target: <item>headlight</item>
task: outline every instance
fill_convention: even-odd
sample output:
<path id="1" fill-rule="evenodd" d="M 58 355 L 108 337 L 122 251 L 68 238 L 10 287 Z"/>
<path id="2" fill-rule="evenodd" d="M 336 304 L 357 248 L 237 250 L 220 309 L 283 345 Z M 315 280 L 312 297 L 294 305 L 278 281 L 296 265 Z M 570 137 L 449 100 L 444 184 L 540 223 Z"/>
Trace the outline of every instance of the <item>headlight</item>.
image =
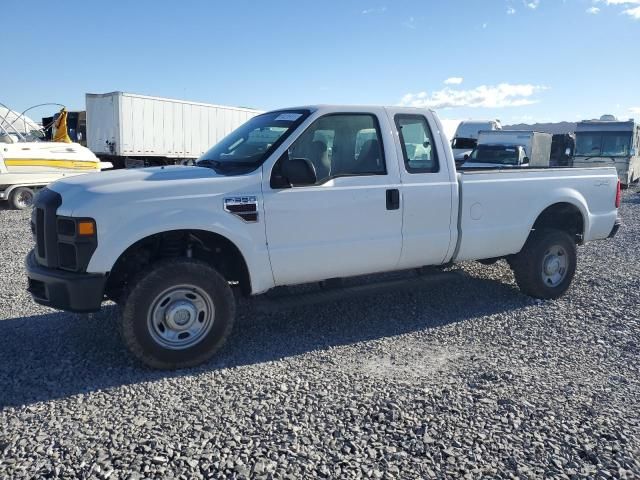
<path id="1" fill-rule="evenodd" d="M 57 241 L 58 259 L 59 267 L 66 270 L 82 272 L 86 270 L 91 257 L 97 246 L 97 229 L 95 220 L 87 218 L 61 217 L 59 216 L 56 223 L 57 229 Z"/>

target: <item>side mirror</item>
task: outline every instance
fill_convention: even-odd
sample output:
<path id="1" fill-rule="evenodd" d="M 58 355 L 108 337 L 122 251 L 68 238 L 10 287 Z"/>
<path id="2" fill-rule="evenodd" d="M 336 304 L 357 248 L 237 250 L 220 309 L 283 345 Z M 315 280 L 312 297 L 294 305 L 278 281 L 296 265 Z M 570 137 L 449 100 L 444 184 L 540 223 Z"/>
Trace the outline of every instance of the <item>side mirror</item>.
<path id="1" fill-rule="evenodd" d="M 463 156 L 464 161 L 467 161 L 469 158 L 469 154 L 464 154 L 464 158 Z"/>
<path id="2" fill-rule="evenodd" d="M 292 158 L 284 161 L 282 165 L 282 174 L 292 187 L 314 185 L 317 181 L 317 177 L 314 165 L 310 160 L 303 158 Z"/>
<path id="3" fill-rule="evenodd" d="M 529 157 L 525 156 L 526 157 L 523 157 L 522 162 L 523 166 L 525 164 L 529 164 L 530 160 Z"/>

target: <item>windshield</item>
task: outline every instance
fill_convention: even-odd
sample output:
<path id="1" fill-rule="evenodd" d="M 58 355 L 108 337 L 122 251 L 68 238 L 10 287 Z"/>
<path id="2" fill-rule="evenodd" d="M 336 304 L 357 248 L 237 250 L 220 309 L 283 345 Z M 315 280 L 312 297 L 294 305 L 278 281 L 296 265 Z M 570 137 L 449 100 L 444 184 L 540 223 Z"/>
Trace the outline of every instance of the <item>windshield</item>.
<path id="1" fill-rule="evenodd" d="M 512 146 L 496 145 L 479 145 L 471 154 L 467 162 L 474 163 L 487 163 L 507 165 L 518 165 L 518 149 Z"/>
<path id="2" fill-rule="evenodd" d="M 575 156 L 582 156 L 595 157 L 604 156 L 608 157 L 625 156 L 630 156 L 631 140 L 631 132 L 586 132 L 576 134 L 576 141 Z"/>
<path id="3" fill-rule="evenodd" d="M 267 113 L 254 117 L 234 131 L 202 155 L 197 162 L 198 166 L 218 168 L 224 168 L 255 167 L 259 165 L 286 139 L 289 134 L 299 126 L 310 113 L 306 110 L 287 110 Z"/>
<path id="4" fill-rule="evenodd" d="M 470 150 L 476 147 L 477 143 L 477 140 L 469 138 L 454 138 L 452 142 L 452 148 L 455 149 L 468 149 Z"/>

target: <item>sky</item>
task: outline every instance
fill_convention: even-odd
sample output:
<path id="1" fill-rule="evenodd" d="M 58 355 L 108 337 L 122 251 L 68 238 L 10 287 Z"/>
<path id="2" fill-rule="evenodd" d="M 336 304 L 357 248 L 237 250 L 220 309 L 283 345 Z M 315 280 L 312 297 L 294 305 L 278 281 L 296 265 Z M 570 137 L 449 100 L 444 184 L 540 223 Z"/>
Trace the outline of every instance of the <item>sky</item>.
<path id="1" fill-rule="evenodd" d="M 318 103 L 406 105 L 433 107 L 443 119 L 500 119 L 504 124 L 579 120 L 609 113 L 624 119 L 640 116 L 640 0 L 323 0 L 222 1 L 208 0 L 146 0 L 40 1 L 2 0 L 0 102 L 20 112 L 38 103 L 53 102 L 66 105 L 69 110 L 84 110 L 84 93 L 128 92 L 226 105 L 245 106 L 263 110 Z M 27 114 L 36 119 L 54 113 L 53 107 L 42 107 Z"/>

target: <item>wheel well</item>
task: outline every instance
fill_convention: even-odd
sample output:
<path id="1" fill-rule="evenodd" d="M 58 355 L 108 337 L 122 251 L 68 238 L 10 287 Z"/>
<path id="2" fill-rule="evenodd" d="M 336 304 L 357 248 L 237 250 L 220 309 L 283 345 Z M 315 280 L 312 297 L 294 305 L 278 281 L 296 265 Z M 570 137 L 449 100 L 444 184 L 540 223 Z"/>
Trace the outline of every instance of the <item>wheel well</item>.
<path id="1" fill-rule="evenodd" d="M 538 217 L 533 225 L 532 230 L 550 229 L 561 230 L 571 235 L 576 243 L 582 243 L 584 231 L 584 220 L 581 212 L 575 205 L 564 202 L 562 203 L 557 203 L 546 208 Z"/>
<path id="2" fill-rule="evenodd" d="M 240 286 L 243 293 L 248 295 L 251 291 L 251 285 L 249 271 L 243 256 L 234 243 L 221 235 L 211 232 L 199 230 L 173 230 L 152 235 L 138 241 L 128 248 L 117 260 L 109 275 L 105 289 L 107 297 L 115 300 L 119 299 L 126 290 L 127 285 L 135 275 L 156 261 L 167 258 L 194 258 L 205 262 L 211 265 L 228 281 Z"/>

